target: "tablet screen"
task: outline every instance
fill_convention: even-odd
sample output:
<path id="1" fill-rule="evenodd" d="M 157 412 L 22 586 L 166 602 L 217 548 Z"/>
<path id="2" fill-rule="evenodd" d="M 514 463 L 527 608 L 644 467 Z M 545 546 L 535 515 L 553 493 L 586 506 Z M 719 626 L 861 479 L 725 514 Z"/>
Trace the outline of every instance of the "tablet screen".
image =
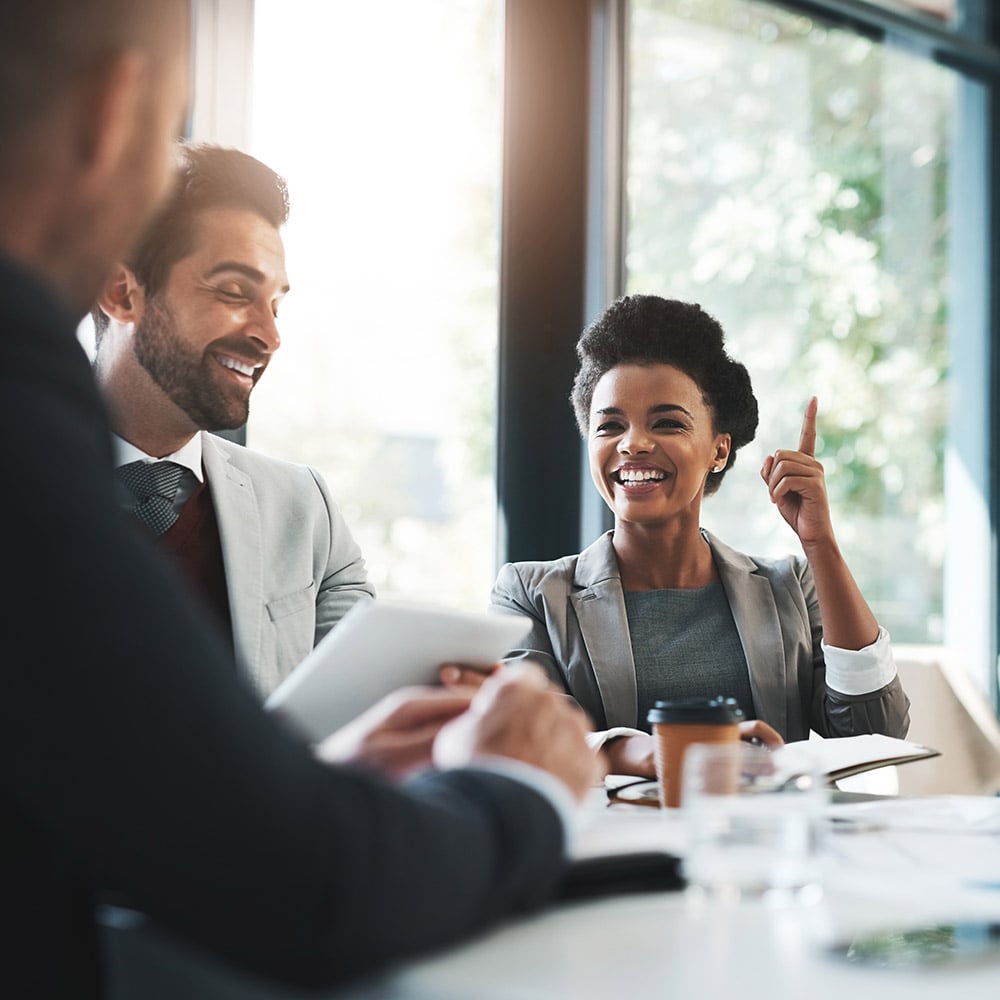
<path id="1" fill-rule="evenodd" d="M 311 740 L 318 742 L 390 693 L 403 686 L 438 684 L 438 667 L 446 661 L 487 668 L 523 641 L 530 627 L 529 619 L 516 615 L 476 613 L 375 600 L 357 603 L 271 695 L 266 705 L 288 718 Z"/>

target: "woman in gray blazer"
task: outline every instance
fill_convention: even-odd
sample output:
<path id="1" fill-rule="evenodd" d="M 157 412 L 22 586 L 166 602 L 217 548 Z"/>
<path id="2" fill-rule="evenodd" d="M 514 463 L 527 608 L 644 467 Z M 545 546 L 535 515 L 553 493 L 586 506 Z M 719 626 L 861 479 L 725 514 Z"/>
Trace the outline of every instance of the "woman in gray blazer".
<path id="1" fill-rule="evenodd" d="M 644 730 L 646 714 L 656 699 L 696 695 L 736 697 L 747 718 L 765 722 L 786 740 L 806 739 L 811 728 L 825 737 L 875 732 L 901 737 L 908 731 L 908 701 L 897 676 L 888 634 L 875 619 L 839 550 L 832 526 L 822 465 L 815 458 L 817 400 L 808 403 L 798 448 L 769 455 L 760 471 L 773 504 L 798 536 L 806 558 L 756 559 L 735 551 L 700 527 L 701 499 L 717 491 L 739 448 L 755 437 L 758 409 L 746 368 L 727 355 L 721 325 L 697 305 L 637 294 L 616 301 L 581 337 L 577 347 L 580 364 L 571 397 L 581 432 L 587 442 L 592 480 L 614 514 L 614 529 L 579 554 L 553 561 L 506 564 L 500 572 L 491 598 L 495 608 L 528 616 L 535 623 L 524 647 L 509 656 L 536 659 L 586 709 L 602 732 L 595 736 L 617 773 L 653 774 L 652 739 Z M 750 731 L 771 738 L 766 726 Z"/>

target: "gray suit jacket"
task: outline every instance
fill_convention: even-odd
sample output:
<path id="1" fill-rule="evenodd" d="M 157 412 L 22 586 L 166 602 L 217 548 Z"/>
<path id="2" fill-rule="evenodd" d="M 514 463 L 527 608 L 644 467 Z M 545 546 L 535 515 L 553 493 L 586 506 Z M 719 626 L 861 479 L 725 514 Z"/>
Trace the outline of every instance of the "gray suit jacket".
<path id="1" fill-rule="evenodd" d="M 827 688 L 821 646 L 822 628 L 812 572 L 804 558 L 754 559 L 730 548 L 705 531 L 729 602 L 749 668 L 751 690 L 757 717 L 773 726 L 787 740 L 807 739 L 810 727 L 825 737 L 877 732 L 903 738 L 908 728 L 908 700 L 897 678 L 878 691 L 859 696 L 844 695 Z M 598 728 L 636 725 L 637 705 L 635 671 L 619 569 L 609 531 L 581 553 L 554 561 L 507 564 L 500 571 L 491 599 L 494 608 L 527 616 L 535 622 L 524 648 L 512 652 L 510 658 L 534 658 L 584 707 Z"/>
<path id="2" fill-rule="evenodd" d="M 374 596 L 361 552 L 320 475 L 310 467 L 280 461 L 203 432 L 203 465 L 218 521 L 237 656 L 262 696 L 268 694 L 339 620 L 356 601 Z"/>

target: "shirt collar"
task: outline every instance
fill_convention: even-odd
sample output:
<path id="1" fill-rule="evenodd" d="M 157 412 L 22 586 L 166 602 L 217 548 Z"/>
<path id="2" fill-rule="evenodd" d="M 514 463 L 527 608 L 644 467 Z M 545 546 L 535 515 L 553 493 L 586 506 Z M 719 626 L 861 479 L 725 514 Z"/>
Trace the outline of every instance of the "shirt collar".
<path id="1" fill-rule="evenodd" d="M 204 481 L 202 466 L 202 443 L 201 434 L 197 433 L 185 445 L 172 454 L 163 456 L 162 460 L 172 461 L 193 473 L 199 483 Z M 152 457 L 117 435 L 112 434 L 116 468 L 134 461 L 144 461 L 151 462 L 160 460 Z"/>

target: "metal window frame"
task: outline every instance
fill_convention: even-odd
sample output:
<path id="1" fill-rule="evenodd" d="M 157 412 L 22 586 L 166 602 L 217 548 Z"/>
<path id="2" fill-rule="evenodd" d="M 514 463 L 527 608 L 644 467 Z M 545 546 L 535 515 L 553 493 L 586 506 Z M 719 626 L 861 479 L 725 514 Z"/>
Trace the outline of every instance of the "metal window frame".
<path id="1" fill-rule="evenodd" d="M 989 30 L 989 23 L 993 18 L 993 12 L 986 0 L 960 0 L 955 26 L 945 24 L 931 16 L 917 12 L 904 12 L 874 5 L 863 0 L 769 0 L 783 7 L 815 15 L 839 26 L 849 27 L 861 33 L 881 39 L 891 38 L 915 53 L 972 76 L 997 77 L 1000 52 Z"/>
<path id="2" fill-rule="evenodd" d="M 590 49 L 591 31 L 588 0 L 506 0 L 505 15 L 504 123 L 499 294 L 499 348 L 497 418 L 497 561 L 553 558 L 577 550 L 581 499 L 579 471 L 580 445 L 567 397 L 575 366 L 574 346 L 584 319 L 586 264 Z"/>

